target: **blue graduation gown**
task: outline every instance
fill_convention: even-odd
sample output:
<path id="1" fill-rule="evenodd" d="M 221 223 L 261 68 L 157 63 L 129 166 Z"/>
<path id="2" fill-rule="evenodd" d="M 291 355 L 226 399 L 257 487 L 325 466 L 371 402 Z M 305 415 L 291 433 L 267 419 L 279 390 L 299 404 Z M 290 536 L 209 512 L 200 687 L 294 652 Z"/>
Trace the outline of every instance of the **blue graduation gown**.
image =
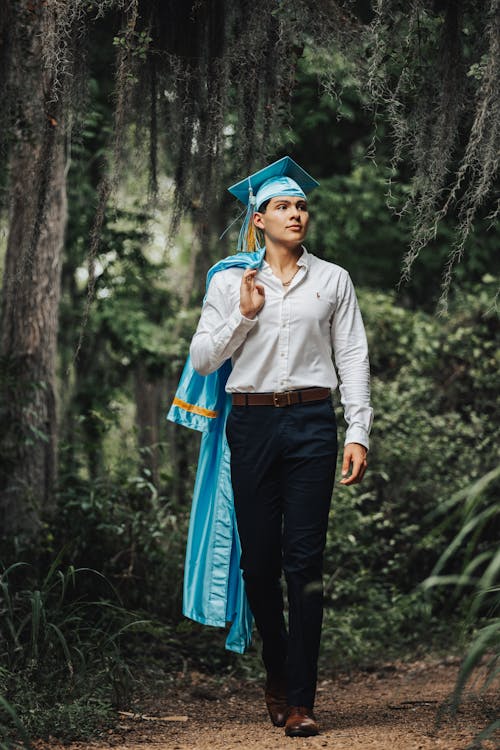
<path id="1" fill-rule="evenodd" d="M 226 641 L 226 648 L 242 654 L 250 643 L 253 619 L 246 596 L 239 562 L 241 551 L 236 522 L 230 474 L 230 452 L 225 435 L 226 419 L 231 407 L 231 399 L 224 389 L 231 370 L 231 360 L 226 360 L 219 369 L 207 376 L 202 376 L 195 371 L 188 356 L 171 408 L 166 416 L 170 421 L 203 432 L 201 443 L 191 511 L 184 572 L 183 615 L 203 624 L 224 627 L 228 622 L 232 623 Z M 238 253 L 221 260 L 208 271 L 206 284 L 207 288 L 214 273 L 231 267 L 260 268 L 264 256 L 265 248 L 252 253 Z"/>

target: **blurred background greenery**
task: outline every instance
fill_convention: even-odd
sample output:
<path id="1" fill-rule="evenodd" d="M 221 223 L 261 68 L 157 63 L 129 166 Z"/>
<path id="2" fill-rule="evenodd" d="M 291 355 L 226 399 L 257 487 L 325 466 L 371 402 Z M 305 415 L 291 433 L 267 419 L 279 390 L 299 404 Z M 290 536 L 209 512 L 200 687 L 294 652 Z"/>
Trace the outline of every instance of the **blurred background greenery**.
<path id="1" fill-rule="evenodd" d="M 312 227 L 306 244 L 310 251 L 349 270 L 356 286 L 370 344 L 375 417 L 368 475 L 359 487 L 335 489 L 325 560 L 326 607 L 320 668 L 327 673 L 434 653 L 464 653 L 479 633 L 478 655 L 498 653 L 498 310 L 498 235 L 491 226 L 492 199 L 486 196 L 455 270 L 446 315 L 437 315 L 443 271 L 456 236 L 457 210 L 445 216 L 413 265 L 410 280 L 400 285 L 402 261 L 415 229 L 415 217 L 403 209 L 416 187 L 411 153 L 395 163 L 390 118 L 381 108 L 374 117 L 348 57 L 311 36 L 296 51 L 292 77 L 269 132 L 244 155 L 234 133 L 245 126 L 236 94 L 225 109 L 217 169 L 200 184 L 178 155 L 198 148 L 204 134 L 192 129 L 188 134 L 198 145 L 180 146 L 187 133 L 173 120 L 154 121 L 159 147 L 152 164 L 138 113 L 145 102 L 137 92 L 120 106 L 120 67 L 113 69 L 114 56 L 124 50 L 140 63 L 155 48 L 147 31 L 135 31 L 134 44 L 118 28 L 120 2 L 106 14 L 106 3 L 86 4 L 101 11 L 86 42 L 85 101 L 66 136 L 65 183 L 68 211 L 63 249 L 56 353 L 57 475 L 42 503 L 32 486 L 17 485 L 14 512 L 4 497 L 0 589 L 0 719 L 6 748 L 14 726 L 23 737 L 56 734 L 70 738 L 88 737 L 116 704 L 124 705 L 145 675 L 152 686 L 195 669 L 249 676 L 259 674 L 258 644 L 242 659 L 224 651 L 224 633 L 185 621 L 181 615 L 183 559 L 200 436 L 165 421 L 198 317 L 207 268 L 234 248 L 237 228 L 217 239 L 239 210 L 224 193 L 224 186 L 273 159 L 288 153 L 321 181 L 311 198 Z M 15 430 L 9 402 L 19 383 L 18 363 L 5 346 L 2 351 L 2 491 L 6 492 L 21 442 L 30 456 L 54 437 L 33 421 L 28 434 Z M 12 291 L 7 242 L 16 177 L 6 148 L 1 169 L 3 208 L 1 215 L 0 255 L 4 269 L 3 326 L 8 329 L 7 304 Z M 44 391 L 44 377 L 23 382 L 24 393 Z M 355 3 L 363 22 L 370 21 L 370 3 Z M 111 188 L 103 192 L 103 178 L 112 173 Z M 440 20 L 438 3 L 426 21 Z M 172 91 L 155 92 L 154 97 L 174 98 Z M 339 84 L 335 94 L 324 78 Z"/>

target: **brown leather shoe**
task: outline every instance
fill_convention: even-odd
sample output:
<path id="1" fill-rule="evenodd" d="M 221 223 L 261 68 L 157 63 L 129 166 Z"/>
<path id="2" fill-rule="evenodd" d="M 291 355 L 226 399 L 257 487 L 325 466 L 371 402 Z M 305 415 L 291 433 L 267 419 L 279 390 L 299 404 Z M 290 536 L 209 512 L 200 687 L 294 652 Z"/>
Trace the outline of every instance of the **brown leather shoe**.
<path id="1" fill-rule="evenodd" d="M 288 715 L 285 726 L 285 734 L 290 737 L 305 737 L 319 734 L 319 728 L 313 713 L 312 709 L 302 706 L 291 706 L 288 711 Z"/>
<path id="2" fill-rule="evenodd" d="M 285 726 L 286 713 L 287 709 L 286 681 L 284 678 L 268 676 L 265 687 L 265 701 L 272 722 L 274 726 L 281 727 Z"/>

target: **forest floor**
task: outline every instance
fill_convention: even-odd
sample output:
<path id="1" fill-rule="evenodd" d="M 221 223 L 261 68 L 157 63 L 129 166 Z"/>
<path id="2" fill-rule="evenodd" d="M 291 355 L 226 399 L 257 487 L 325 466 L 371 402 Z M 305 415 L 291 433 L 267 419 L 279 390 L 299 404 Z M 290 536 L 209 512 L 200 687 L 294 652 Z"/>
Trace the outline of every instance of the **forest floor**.
<path id="1" fill-rule="evenodd" d="M 370 673 L 360 672 L 319 681 L 315 712 L 322 733 L 312 738 L 286 738 L 283 729 L 273 727 L 267 717 L 261 686 L 253 682 L 240 682 L 233 678 L 223 680 L 196 673 L 182 676 L 177 685 L 168 686 L 164 693 L 141 703 L 141 714 L 121 712 L 116 727 L 106 731 L 99 740 L 62 745 L 55 741 L 35 743 L 36 750 L 101 750 L 112 747 L 116 750 L 272 750 L 331 748 L 337 750 L 466 750 L 480 731 L 493 720 L 498 695 L 492 687 L 486 693 L 469 689 L 456 716 L 443 712 L 442 707 L 453 690 L 458 668 L 457 660 L 424 661 L 407 664 L 391 664 Z M 488 750 L 500 747 L 499 734 L 478 746 Z"/>

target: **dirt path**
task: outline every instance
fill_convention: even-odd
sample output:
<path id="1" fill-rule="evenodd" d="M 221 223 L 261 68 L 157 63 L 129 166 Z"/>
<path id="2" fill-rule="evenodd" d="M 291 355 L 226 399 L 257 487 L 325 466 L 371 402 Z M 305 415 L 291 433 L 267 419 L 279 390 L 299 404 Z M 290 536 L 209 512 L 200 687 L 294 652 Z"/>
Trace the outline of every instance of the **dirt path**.
<path id="1" fill-rule="evenodd" d="M 457 671 L 456 663 L 422 663 L 407 665 L 389 666 L 371 674 L 361 673 L 348 677 L 320 681 L 315 711 L 321 728 L 321 735 L 310 738 L 286 738 L 282 729 L 274 728 L 268 720 L 262 698 L 262 689 L 253 683 L 240 683 L 230 679 L 220 686 L 216 680 L 195 674 L 148 705 L 146 718 L 139 719 L 122 715 L 116 729 L 105 733 L 101 741 L 65 745 L 66 750 L 101 750 L 112 747 L 116 750 L 275 750 L 330 748 L 338 750 L 466 750 L 479 731 L 492 721 L 495 714 L 495 690 L 491 688 L 485 696 L 469 691 L 456 717 L 444 716 L 438 725 L 437 718 L 439 707 L 452 690 Z M 500 734 L 484 743 L 482 747 L 486 750 L 500 748 Z M 37 745 L 38 750 L 62 750 L 63 746 L 55 743 Z"/>

